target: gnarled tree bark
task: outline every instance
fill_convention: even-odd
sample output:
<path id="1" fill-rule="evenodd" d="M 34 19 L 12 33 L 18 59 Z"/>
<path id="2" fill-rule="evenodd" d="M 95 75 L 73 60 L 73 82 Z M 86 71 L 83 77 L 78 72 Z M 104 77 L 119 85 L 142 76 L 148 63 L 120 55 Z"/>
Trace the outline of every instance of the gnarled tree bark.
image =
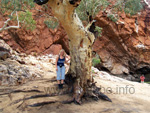
<path id="1" fill-rule="evenodd" d="M 68 72 L 66 76 L 67 82 L 71 82 L 67 84 L 73 84 L 73 92 L 74 96 L 73 96 L 75 101 L 80 104 L 81 103 L 81 99 L 83 96 L 84 95 L 90 92 L 91 96 L 94 96 L 98 98 L 99 94 L 95 94 L 91 91 L 89 90 L 93 83 L 93 78 L 91 73 L 92 61 L 92 46 L 94 42 L 95 39 L 94 34 L 89 31 L 88 28 L 90 25 L 86 27 L 84 27 L 81 21 L 75 11 L 75 8 L 80 4 L 81 0 L 49 0 L 48 3 L 48 5 L 52 8 L 52 12 L 54 16 L 56 16 L 61 23 L 67 33 L 67 34 L 69 38 L 69 45 L 71 60 L 70 67 Z M 39 1 L 40 6 L 43 3 Z M 72 79 L 67 79 L 70 77 Z M 39 0 L 34 0 L 37 1 Z"/>

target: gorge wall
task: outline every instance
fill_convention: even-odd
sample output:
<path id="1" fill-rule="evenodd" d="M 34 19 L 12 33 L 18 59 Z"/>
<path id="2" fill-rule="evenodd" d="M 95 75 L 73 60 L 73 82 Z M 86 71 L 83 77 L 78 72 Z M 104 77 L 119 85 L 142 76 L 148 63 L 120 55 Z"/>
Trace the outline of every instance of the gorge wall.
<path id="1" fill-rule="evenodd" d="M 36 6 L 36 10 L 32 10 L 32 12 L 34 20 L 36 20 L 36 29 L 32 31 L 23 29 L 24 28 L 18 29 L 11 29 L 7 31 L 2 31 L 4 32 L 0 33 L 0 38 L 5 40 L 13 49 L 19 52 L 24 52 L 28 54 L 32 53 L 32 52 L 40 54 L 44 54 L 49 53 L 58 54 L 59 51 L 62 47 L 67 51 L 65 52 L 69 53 L 69 49 L 68 45 L 67 36 L 61 25 L 56 29 L 53 30 L 48 28 L 44 22 L 45 18 L 46 18 L 45 14 L 49 14 L 51 17 L 51 11 L 49 10 L 44 10 L 43 12 L 39 11 L 44 9 L 43 8 L 39 6 Z M 2 18 L 2 15 L 0 15 L 0 27 L 2 27 L 7 18 L 5 18 L 5 14 Z M 12 25 L 15 23 L 11 22 L 8 24 Z"/>
<path id="2" fill-rule="evenodd" d="M 101 59 L 101 64 L 98 68 L 106 70 L 114 74 L 125 77 L 131 80 L 139 80 L 139 76 L 142 74 L 145 74 L 146 78 L 150 79 L 149 77 L 150 71 L 150 9 L 147 5 L 143 10 L 143 11 L 136 15 L 131 17 L 123 13 L 119 13 L 119 18 L 118 22 L 112 22 L 104 13 L 100 12 L 96 17 L 96 24 L 103 28 L 102 37 L 98 37 L 95 41 L 93 47 L 93 51 L 97 52 Z M 61 26 L 56 29 L 52 30 L 47 28 L 47 27 L 44 23 L 44 17 L 40 16 L 43 14 L 37 10 L 33 11 L 33 16 L 37 23 L 37 27 L 33 32 L 22 29 L 23 28 L 19 29 L 4 31 L 0 34 L 0 38 L 4 40 L 14 49 L 19 52 L 24 52 L 28 54 L 33 52 L 39 54 L 43 54 L 50 53 L 57 54 L 61 48 L 64 48 L 67 53 L 69 53 L 68 38 L 64 30 Z M 0 27 L 2 27 L 4 22 L 6 18 L 0 16 Z M 41 7 L 37 7 L 37 9 L 41 10 Z M 45 12 L 50 14 L 50 11 L 45 11 Z"/>
<path id="3" fill-rule="evenodd" d="M 113 22 L 106 16 L 107 14 L 101 12 L 97 15 L 96 19 L 97 21 L 97 25 L 103 28 L 103 30 L 102 37 L 100 37 L 96 40 L 93 49 L 98 53 L 100 57 L 102 62 L 102 66 L 98 66 L 102 69 L 106 69 L 111 72 L 111 73 L 116 74 L 121 76 L 121 74 L 127 74 L 127 75 L 131 74 L 133 76 L 126 76 L 131 78 L 128 79 L 132 79 L 139 78 L 140 75 L 143 74 L 149 78 L 150 70 L 150 9 L 146 6 L 143 11 L 139 13 L 135 16 L 130 17 L 123 13 L 117 14 L 119 15 L 119 19 L 117 22 Z"/>

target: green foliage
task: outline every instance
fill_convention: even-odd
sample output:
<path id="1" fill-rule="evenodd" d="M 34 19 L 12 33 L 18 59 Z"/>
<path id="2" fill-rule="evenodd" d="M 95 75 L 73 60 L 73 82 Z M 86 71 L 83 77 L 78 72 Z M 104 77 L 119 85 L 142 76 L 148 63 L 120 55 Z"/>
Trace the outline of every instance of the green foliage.
<path id="1" fill-rule="evenodd" d="M 80 4 L 76 10 L 77 13 L 80 19 L 88 24 L 89 22 L 89 17 L 90 14 L 91 17 L 92 15 L 93 19 L 100 10 L 105 10 L 109 4 L 110 3 L 106 0 L 82 0 Z M 98 32 L 98 36 L 101 36 L 102 30 L 102 28 L 101 28 L 97 26 L 96 25 L 95 31 Z M 88 14 L 87 15 L 87 11 L 89 13 L 89 16 Z"/>
<path id="2" fill-rule="evenodd" d="M 108 16 L 111 20 L 115 22 L 117 21 L 117 17 L 113 15 L 115 14 L 119 11 L 123 11 L 123 10 L 127 13 L 133 15 L 140 11 L 143 7 L 141 3 L 141 0 L 118 0 L 114 3 L 116 4 L 112 4 L 112 0 L 82 0 L 80 4 L 76 10 L 77 14 L 79 15 L 79 17 L 82 21 L 86 21 L 89 22 L 87 12 L 89 12 L 89 16 L 90 15 L 94 18 L 99 11 L 102 10 L 100 11 L 105 11 L 106 9 L 106 8 L 110 7 L 110 3 L 111 5 L 111 14 L 108 15 Z"/>
<path id="3" fill-rule="evenodd" d="M 124 4 L 124 0 L 116 0 L 118 1 L 114 4 L 113 9 L 115 12 L 119 11 L 123 11 Z"/>
<path id="4" fill-rule="evenodd" d="M 128 14 L 133 15 L 140 11 L 143 7 L 141 3 L 141 0 L 116 0 L 115 3 L 116 4 L 111 4 L 115 2 L 112 0 L 82 0 L 76 11 L 79 16 L 79 18 L 87 24 L 89 23 L 89 15 L 95 18 L 95 17 L 100 10 L 103 11 L 107 11 L 105 10 L 110 9 L 110 11 L 111 12 L 107 13 L 108 18 L 114 22 L 115 22 L 118 20 L 118 16 L 116 15 L 118 11 L 124 11 Z M 12 17 L 11 14 L 13 11 L 17 11 L 19 15 L 19 19 L 21 23 L 21 26 L 27 29 L 31 29 L 32 31 L 35 27 L 35 23 L 36 24 L 32 17 L 32 15 L 30 11 L 31 8 L 34 8 L 34 5 L 33 0 L 0 0 L 0 13 L 3 14 L 7 15 L 10 19 L 14 19 L 16 22 L 15 16 L 15 12 Z M 55 19 L 46 19 L 44 22 L 48 27 L 54 29 L 57 27 L 58 27 L 58 21 Z M 100 37 L 101 29 L 97 27 L 96 27 L 95 32 L 96 30 L 99 34 Z M 48 9 L 48 8 L 46 4 L 42 6 L 43 8 Z M 88 12 L 90 14 L 88 15 L 87 12 Z"/>
<path id="5" fill-rule="evenodd" d="M 98 26 L 97 25 L 94 31 L 97 32 L 99 37 L 101 37 L 102 32 L 102 28 Z"/>
<path id="6" fill-rule="evenodd" d="M 96 55 L 92 60 L 92 65 L 95 66 L 96 66 L 96 65 L 101 63 L 101 61 L 98 54 L 96 54 Z"/>
<path id="7" fill-rule="evenodd" d="M 36 23 L 34 19 L 33 21 L 32 14 L 31 12 L 27 10 L 28 11 L 22 12 L 19 14 L 19 20 L 21 23 L 23 28 L 26 28 L 28 30 L 34 30 L 36 27 Z"/>
<path id="8" fill-rule="evenodd" d="M 117 22 L 118 20 L 118 18 L 113 14 L 107 14 L 107 17 L 114 22 Z"/>
<path id="9" fill-rule="evenodd" d="M 34 7 L 34 5 L 33 0 L 1 0 L 1 5 L 0 3 L 1 10 L 5 11 L 4 12 L 8 11 L 12 11 L 11 12 L 15 10 L 17 11 L 21 11 L 26 10 L 30 7 L 30 8 Z"/>
<path id="10" fill-rule="evenodd" d="M 80 4 L 76 10 L 77 13 L 79 17 L 82 21 L 86 21 L 89 22 L 87 12 L 90 14 L 88 15 L 90 15 L 94 18 L 96 15 L 100 10 L 104 10 L 109 4 L 110 3 L 106 0 L 82 0 Z"/>
<path id="11" fill-rule="evenodd" d="M 125 4 L 125 6 L 124 11 L 129 14 L 132 15 L 134 15 L 142 9 L 143 9 L 143 5 L 141 4 L 141 0 L 128 0 Z"/>
<path id="12" fill-rule="evenodd" d="M 7 15 L 11 20 L 16 21 L 17 21 L 16 17 L 17 18 L 15 14 L 16 14 L 15 12 L 18 12 L 19 20 L 21 24 L 21 28 L 22 27 L 28 30 L 32 30 L 36 28 L 36 23 L 34 19 L 33 21 L 32 14 L 29 10 L 34 7 L 34 5 L 33 0 L 0 0 L 0 13 L 3 14 Z M 13 15 L 10 14 L 13 12 L 14 12 Z"/>
<path id="13" fill-rule="evenodd" d="M 144 82 L 149 84 L 150 84 L 150 82 Z"/>
<path id="14" fill-rule="evenodd" d="M 93 66 L 97 66 L 95 65 L 100 64 L 100 59 L 94 58 L 93 57 L 92 64 Z"/>
<path id="15" fill-rule="evenodd" d="M 53 29 L 57 28 L 59 24 L 57 20 L 58 19 L 52 18 L 48 19 L 47 19 L 43 22 L 48 26 L 46 27 Z"/>
<path id="16" fill-rule="evenodd" d="M 121 11 L 125 11 L 126 14 L 130 14 L 131 16 L 136 14 L 138 12 L 142 10 L 143 8 L 143 4 L 142 6 L 141 0 L 117 0 L 117 1 L 113 7 L 113 10 L 116 10 L 116 12 Z"/>

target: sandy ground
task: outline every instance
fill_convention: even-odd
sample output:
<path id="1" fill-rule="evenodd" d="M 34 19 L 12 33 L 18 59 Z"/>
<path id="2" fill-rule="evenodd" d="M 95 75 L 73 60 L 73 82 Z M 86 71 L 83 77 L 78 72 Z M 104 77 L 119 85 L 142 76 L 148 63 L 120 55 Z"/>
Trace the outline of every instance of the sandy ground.
<path id="1" fill-rule="evenodd" d="M 96 101 L 92 100 L 84 101 L 82 105 L 77 105 L 73 103 L 69 104 L 63 104 L 59 102 L 65 100 L 72 98 L 69 94 L 57 96 L 49 97 L 44 97 L 32 99 L 29 99 L 24 101 L 22 100 L 15 103 L 13 103 L 17 100 L 39 94 L 44 94 L 49 91 L 50 92 L 57 91 L 56 81 L 54 82 L 50 81 L 56 76 L 56 72 L 49 72 L 45 74 L 44 78 L 40 79 L 35 79 L 37 80 L 27 82 L 27 83 L 20 86 L 15 86 L 11 87 L 1 86 L 0 89 L 0 112 L 5 113 L 78 113 L 76 112 L 83 113 L 150 113 L 150 93 L 149 88 L 150 90 L 150 85 L 145 83 L 144 84 L 133 82 L 127 81 L 117 82 L 106 80 L 99 78 L 99 76 L 95 76 L 95 80 L 97 81 L 97 85 L 101 87 L 101 91 L 105 93 L 109 98 L 111 98 L 112 102 L 103 101 L 103 100 Z M 29 90 L 33 89 L 42 91 L 44 91 L 40 93 L 36 92 L 24 92 L 1 95 L 3 93 L 5 93 L 11 90 L 19 90 L 17 89 L 25 90 Z M 38 107 L 35 107 L 27 106 L 35 103 L 42 102 L 45 101 L 60 101 L 58 102 Z"/>

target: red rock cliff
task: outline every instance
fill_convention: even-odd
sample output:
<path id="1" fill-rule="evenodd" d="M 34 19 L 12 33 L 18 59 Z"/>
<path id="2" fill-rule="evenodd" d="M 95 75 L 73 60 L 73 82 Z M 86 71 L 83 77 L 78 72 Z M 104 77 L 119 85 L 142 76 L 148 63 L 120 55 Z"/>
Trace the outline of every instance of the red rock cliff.
<path id="1" fill-rule="evenodd" d="M 116 74 L 125 74 L 123 73 L 132 74 L 136 73 L 138 74 L 142 73 L 146 74 L 150 73 L 150 22 L 150 9 L 146 6 L 142 12 L 135 16 L 131 17 L 128 16 L 124 14 L 119 14 L 120 18 L 119 18 L 118 22 L 115 23 L 110 20 L 106 17 L 106 15 L 101 12 L 97 15 L 96 19 L 97 21 L 97 25 L 103 28 L 103 30 L 102 37 L 99 37 L 95 42 L 94 47 L 94 51 L 96 51 L 100 56 L 102 63 L 103 67 L 107 68 L 111 73 Z"/>
<path id="2" fill-rule="evenodd" d="M 33 32 L 27 30 L 21 29 L 23 28 L 19 29 L 4 31 L 1 33 L 0 34 L 0 38 L 4 39 L 11 47 L 19 52 L 24 52 L 28 54 L 32 52 L 40 53 L 42 54 L 49 53 L 58 54 L 59 50 L 63 47 L 66 51 L 67 53 L 69 52 L 68 45 L 67 36 L 65 32 L 61 26 L 57 29 L 55 29 L 53 30 L 48 28 L 44 23 L 44 21 L 45 17 L 40 15 L 44 15 L 42 13 L 38 11 L 43 9 L 39 6 L 36 6 L 36 9 L 39 9 L 32 11 L 33 15 L 33 17 L 36 21 L 37 26 L 35 30 L 33 30 Z M 0 27 L 2 27 L 4 22 L 5 20 L 6 22 L 6 18 L 0 16 Z M 47 13 L 51 15 L 50 11 L 44 11 Z M 10 24 L 12 24 L 11 22 Z"/>
<path id="3" fill-rule="evenodd" d="M 124 73 L 128 74 L 141 73 L 141 72 L 146 74 L 150 72 L 150 28 L 149 24 L 150 18 L 150 10 L 147 6 L 142 12 L 135 16 L 131 17 L 127 16 L 124 14 L 120 14 L 119 13 L 120 17 L 119 21 L 115 23 L 110 20 L 106 17 L 106 15 L 101 12 L 97 15 L 96 19 L 97 21 L 97 25 L 103 28 L 103 30 L 102 37 L 97 38 L 93 47 L 93 50 L 97 52 L 98 53 L 100 57 L 102 62 L 102 66 L 110 71 L 111 73 L 116 74 L 124 74 Z M 45 54 L 45 53 L 49 53 L 58 54 L 59 50 L 63 47 L 65 49 L 67 53 L 69 53 L 68 38 L 65 32 L 62 27 L 58 27 L 60 28 L 54 30 L 48 29 L 46 25 L 44 23 L 44 17 L 40 17 L 41 13 L 37 11 L 33 11 L 34 19 L 35 19 L 37 23 L 37 27 L 33 32 L 22 29 L 4 31 L 0 34 L 0 38 L 4 39 L 8 44 L 16 50 L 20 52 L 25 52 L 29 54 L 29 53 L 34 52 Z M 0 19 L 3 24 L 4 20 Z M 37 7 L 38 10 L 41 7 Z M 0 28 L 2 25 L 2 23 L 1 25 L 0 23 Z M 47 11 L 47 13 L 51 13 L 49 12 Z"/>

